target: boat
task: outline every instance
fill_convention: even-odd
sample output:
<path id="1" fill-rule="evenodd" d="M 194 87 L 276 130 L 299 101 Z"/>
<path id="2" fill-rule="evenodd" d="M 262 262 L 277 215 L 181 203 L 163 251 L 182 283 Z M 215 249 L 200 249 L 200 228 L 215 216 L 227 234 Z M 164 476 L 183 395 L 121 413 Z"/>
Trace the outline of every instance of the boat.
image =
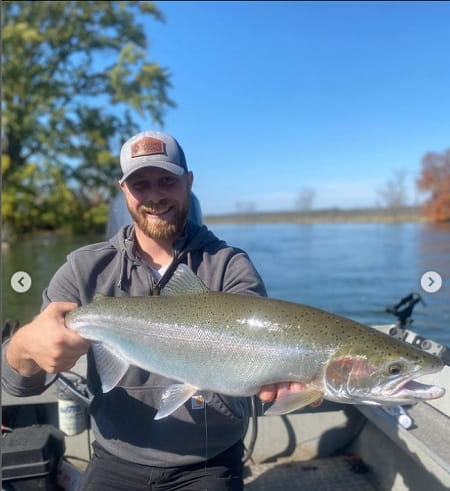
<path id="1" fill-rule="evenodd" d="M 386 313 L 396 316 L 396 321 L 372 327 L 440 357 L 445 363 L 443 370 L 435 375 L 422 377 L 421 381 L 445 387 L 446 393 L 442 398 L 402 407 L 358 406 L 325 401 L 317 408 L 307 407 L 284 416 L 264 416 L 264 408 L 257 397 L 252 399 L 253 413 L 245 439 L 246 451 L 244 459 L 245 487 L 246 491 L 293 491 L 297 490 L 368 491 L 442 491 L 450 489 L 450 348 L 416 334 L 411 327 L 414 306 L 422 300 L 419 294 L 413 292 L 403 297 L 395 304 L 386 308 Z M 72 371 L 63 374 L 43 395 L 26 398 L 17 398 L 2 392 L 2 465 L 2 489 L 61 489 L 75 491 L 91 455 L 91 433 L 87 411 L 89 400 L 84 377 L 86 370 L 86 359 L 82 357 Z M 124 211 L 125 204 L 119 194 L 111 208 L 107 235 L 111 235 L 130 218 Z M 191 219 L 201 222 L 201 210 L 198 200 L 194 195 L 191 207 Z M 13 330 L 19 326 L 8 325 L 6 329 Z"/>

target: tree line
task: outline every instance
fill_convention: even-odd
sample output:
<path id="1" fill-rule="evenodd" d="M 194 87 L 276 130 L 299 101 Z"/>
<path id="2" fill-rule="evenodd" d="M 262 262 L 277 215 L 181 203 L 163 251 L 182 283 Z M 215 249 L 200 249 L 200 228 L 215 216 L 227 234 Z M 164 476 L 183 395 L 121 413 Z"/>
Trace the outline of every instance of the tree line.
<path id="1" fill-rule="evenodd" d="M 424 195 L 421 207 L 425 217 L 435 222 L 445 222 L 450 221 L 450 148 L 441 153 L 435 152 L 429 152 L 424 155 L 421 161 L 421 170 L 415 181 L 416 189 Z M 378 198 L 375 208 L 382 208 L 394 214 L 408 207 L 408 201 L 406 185 L 406 174 L 404 170 L 400 169 L 395 171 L 392 177 L 386 181 L 385 185 L 376 190 Z M 308 186 L 298 191 L 293 207 L 300 212 L 310 212 L 313 208 L 313 203 L 316 196 L 316 191 Z"/>

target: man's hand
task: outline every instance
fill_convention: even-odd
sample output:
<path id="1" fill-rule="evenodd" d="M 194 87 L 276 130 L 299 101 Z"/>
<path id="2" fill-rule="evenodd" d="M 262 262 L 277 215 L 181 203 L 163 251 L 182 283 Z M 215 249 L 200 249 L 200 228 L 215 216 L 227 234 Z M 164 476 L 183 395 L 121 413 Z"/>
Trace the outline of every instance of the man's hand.
<path id="1" fill-rule="evenodd" d="M 48 373 L 58 373 L 72 368 L 80 357 L 88 351 L 90 343 L 75 332 L 67 329 L 64 323 L 64 317 L 66 313 L 76 308 L 78 304 L 67 302 L 52 302 L 30 323 L 20 328 L 10 340 L 6 353 L 6 359 L 10 366 L 23 376 L 31 376 L 43 370 Z"/>
<path id="2" fill-rule="evenodd" d="M 258 395 L 260 399 L 263 403 L 267 403 L 272 402 L 280 397 L 283 393 L 288 392 L 299 392 L 303 391 L 307 388 L 304 384 L 297 382 L 283 382 L 285 383 L 273 384 L 267 385 L 262 387 Z M 318 407 L 324 400 L 320 399 L 312 403 L 309 407 Z"/>

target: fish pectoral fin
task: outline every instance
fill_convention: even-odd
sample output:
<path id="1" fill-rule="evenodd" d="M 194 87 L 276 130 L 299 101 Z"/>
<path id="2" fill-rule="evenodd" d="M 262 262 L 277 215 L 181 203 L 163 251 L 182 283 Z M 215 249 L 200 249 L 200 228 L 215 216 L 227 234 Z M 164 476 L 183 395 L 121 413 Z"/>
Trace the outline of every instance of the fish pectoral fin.
<path id="1" fill-rule="evenodd" d="M 125 374 L 129 367 L 129 363 L 102 343 L 97 343 L 95 342 L 91 344 L 94 355 L 96 366 L 102 385 L 102 390 L 104 393 L 108 392 L 114 388 Z"/>
<path id="2" fill-rule="evenodd" d="M 160 407 L 154 418 L 156 420 L 164 418 L 172 413 L 182 405 L 199 390 L 198 388 L 187 384 L 172 384 L 164 390 L 163 394 L 162 394 Z"/>
<path id="3" fill-rule="evenodd" d="M 300 392 L 294 392 L 284 391 L 264 413 L 264 415 L 280 415 L 288 413 L 306 406 L 322 398 L 322 393 L 316 390 L 311 389 L 307 389 Z"/>

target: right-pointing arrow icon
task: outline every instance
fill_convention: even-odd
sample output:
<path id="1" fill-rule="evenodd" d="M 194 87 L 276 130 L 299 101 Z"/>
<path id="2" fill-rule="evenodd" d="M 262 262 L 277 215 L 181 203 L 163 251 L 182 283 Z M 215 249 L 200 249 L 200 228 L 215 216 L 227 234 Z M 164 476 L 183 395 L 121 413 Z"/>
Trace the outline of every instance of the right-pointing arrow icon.
<path id="1" fill-rule="evenodd" d="M 428 293 L 434 293 L 440 290 L 442 286 L 442 277 L 437 272 L 433 271 L 428 271 L 422 275 L 421 280 L 421 285 L 422 289 Z"/>

